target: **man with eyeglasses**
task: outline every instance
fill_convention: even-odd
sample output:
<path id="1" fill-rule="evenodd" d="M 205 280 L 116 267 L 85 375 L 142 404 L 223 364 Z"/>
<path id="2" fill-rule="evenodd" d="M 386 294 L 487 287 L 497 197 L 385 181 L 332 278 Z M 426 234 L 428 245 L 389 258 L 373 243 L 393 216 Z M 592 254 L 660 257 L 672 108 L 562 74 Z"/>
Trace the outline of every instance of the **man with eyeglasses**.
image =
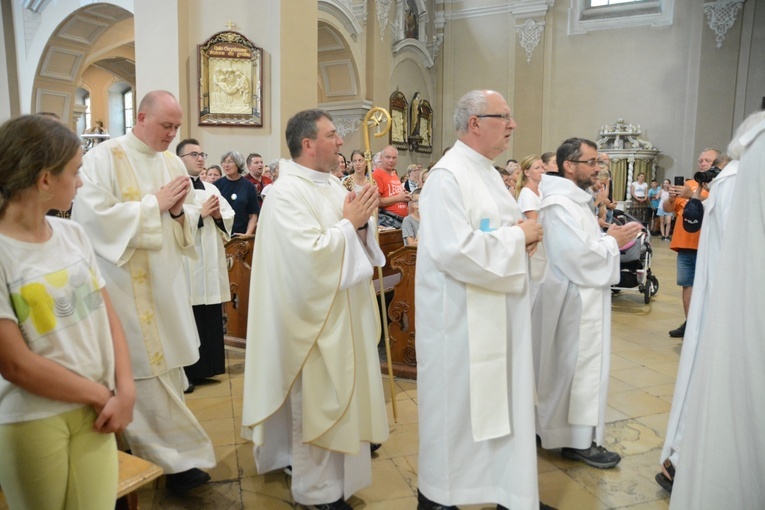
<path id="1" fill-rule="evenodd" d="M 533 510 L 550 507 L 539 503 L 534 426 L 534 409 L 529 287 L 529 278 L 541 279 L 545 269 L 542 230 L 535 220 L 522 220 L 520 209 L 505 187 L 492 161 L 507 149 L 515 125 L 509 106 L 498 92 L 476 89 L 459 99 L 454 116 L 458 140 L 433 168 L 420 196 L 422 222 L 419 236 L 415 290 L 416 349 L 418 370 L 419 416 L 418 510 L 449 510 L 460 504 L 495 503 L 498 509 Z"/>
<path id="2" fill-rule="evenodd" d="M 569 138 L 558 148 L 556 157 L 561 174 L 557 176 L 544 175 L 540 186 L 544 191 L 540 207 L 540 221 L 544 229 L 547 255 L 551 266 L 537 296 L 533 312 L 534 359 L 537 382 L 537 431 L 544 449 L 562 448 L 561 453 L 565 458 L 581 461 L 591 466 L 604 469 L 616 466 L 621 459 L 619 455 L 604 448 L 605 416 L 610 362 L 611 296 L 610 285 L 619 282 L 620 248 L 635 240 L 641 228 L 641 224 L 611 225 L 604 236 L 590 207 L 592 198 L 586 189 L 596 182 L 600 170 L 596 145 L 591 141 L 579 138 Z"/>
<path id="3" fill-rule="evenodd" d="M 182 160 L 167 150 L 182 122 L 183 111 L 175 97 L 167 91 L 151 91 L 139 103 L 136 126 L 126 135 L 99 144 L 83 158 L 82 173 L 83 184 L 75 198 L 72 219 L 83 226 L 93 246 L 109 292 L 125 329 L 136 386 L 134 420 L 123 434 L 133 454 L 160 465 L 166 473 L 166 487 L 180 494 L 208 482 L 211 476 L 198 468 L 213 468 L 216 464 L 212 441 L 183 401 L 184 367 L 195 363 L 199 356 L 199 341 L 183 273 L 183 255 L 195 256 L 194 239 L 200 208 L 193 202 L 191 182 Z"/>
<path id="4" fill-rule="evenodd" d="M 183 257 L 186 280 L 197 330 L 200 338 L 199 361 L 184 368 L 189 384 L 185 392 L 192 393 L 196 385 L 201 384 L 208 378 L 225 373 L 225 355 L 222 304 L 230 300 L 229 282 L 224 243 L 230 239 L 234 218 L 234 211 L 215 186 L 202 180 L 199 176 L 205 167 L 205 153 L 201 151 L 198 140 L 189 138 L 180 142 L 176 148 L 176 153 L 182 160 L 191 178 L 193 187 L 192 196 L 194 203 L 200 207 L 194 241 L 198 258 Z"/>

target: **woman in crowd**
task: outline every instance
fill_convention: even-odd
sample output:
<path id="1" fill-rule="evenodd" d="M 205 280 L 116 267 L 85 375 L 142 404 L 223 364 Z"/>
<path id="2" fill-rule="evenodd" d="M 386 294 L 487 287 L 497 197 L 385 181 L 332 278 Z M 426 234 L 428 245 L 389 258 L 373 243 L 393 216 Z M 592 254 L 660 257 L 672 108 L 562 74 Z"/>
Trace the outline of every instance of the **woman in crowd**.
<path id="1" fill-rule="evenodd" d="M 217 165 L 212 165 L 207 169 L 206 176 L 206 182 L 213 183 L 222 177 L 222 172 L 221 168 Z"/>
<path id="2" fill-rule="evenodd" d="M 270 163 L 267 167 L 271 177 L 272 182 L 266 185 L 261 192 L 261 198 L 265 199 L 266 195 L 270 192 L 271 188 L 278 178 L 279 174 L 279 160 L 277 159 Z"/>
<path id="3" fill-rule="evenodd" d="M 348 163 L 348 162 L 345 157 L 342 153 L 338 153 L 338 168 L 342 175 L 341 179 L 349 174 Z"/>
<path id="4" fill-rule="evenodd" d="M 545 172 L 549 174 L 558 174 L 559 172 L 556 160 L 556 152 L 545 152 L 541 157 L 542 161 L 545 166 Z"/>
<path id="5" fill-rule="evenodd" d="M 410 164 L 407 169 L 407 178 L 404 183 L 404 188 L 410 193 L 422 186 L 420 177 L 422 166 L 418 164 Z"/>
<path id="6" fill-rule="evenodd" d="M 232 234 L 249 235 L 254 233 L 259 212 L 258 194 L 254 185 L 242 177 L 245 170 L 245 159 L 238 151 L 229 151 L 222 156 L 221 162 L 225 176 L 214 182 L 235 212 L 235 217 L 232 230 Z"/>
<path id="7" fill-rule="evenodd" d="M 535 155 L 529 155 L 521 161 L 520 168 L 520 172 L 515 189 L 515 196 L 522 214 L 528 219 L 537 219 L 541 200 L 539 189 L 539 185 L 542 177 L 546 170 L 545 166 L 541 158 Z"/>
<path id="8" fill-rule="evenodd" d="M 662 184 L 661 190 L 659 196 L 659 204 L 657 210 L 657 214 L 660 221 L 660 232 L 662 241 L 669 241 L 670 239 L 671 225 L 674 213 L 664 211 L 664 204 L 670 197 L 669 192 L 671 184 L 670 179 L 665 179 Z"/>
<path id="9" fill-rule="evenodd" d="M 118 477 L 118 460 L 114 432 L 124 430 L 132 420 L 135 390 L 124 332 L 110 300 L 92 248 L 81 226 L 71 221 L 45 215 L 49 209 L 67 210 L 82 182 L 79 177 L 82 155 L 79 138 L 60 122 L 38 115 L 10 119 L 0 129 L 0 336 L 2 343 L 0 350 L 0 484 L 11 509 L 43 509 L 114 508 Z"/>
<path id="10" fill-rule="evenodd" d="M 350 191 L 359 191 L 365 186 L 375 182 L 370 179 L 366 163 L 363 152 L 359 150 L 354 150 L 351 155 L 351 166 L 352 172 L 346 177 L 342 181 L 345 187 Z"/>
<path id="11" fill-rule="evenodd" d="M 630 187 L 630 194 L 632 198 L 632 204 L 630 213 L 638 219 L 642 223 L 647 226 L 648 221 L 648 210 L 647 205 L 648 197 L 647 193 L 648 189 L 648 184 L 645 180 L 645 173 L 641 173 L 637 175 L 637 180 L 632 183 Z"/>

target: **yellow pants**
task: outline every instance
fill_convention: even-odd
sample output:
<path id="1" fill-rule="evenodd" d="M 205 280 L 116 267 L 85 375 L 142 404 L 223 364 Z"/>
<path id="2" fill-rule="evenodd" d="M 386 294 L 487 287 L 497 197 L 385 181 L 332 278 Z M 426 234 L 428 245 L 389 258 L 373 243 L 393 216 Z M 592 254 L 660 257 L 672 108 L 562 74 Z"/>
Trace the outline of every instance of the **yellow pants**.
<path id="1" fill-rule="evenodd" d="M 92 407 L 85 406 L 52 417 L 26 422 L 0 425 L 0 484 L 11 510 L 38 510 L 77 509 L 112 510 L 115 504 L 118 478 L 118 463 L 116 443 L 114 434 L 104 434 L 93 431 L 93 425 L 97 417 Z"/>

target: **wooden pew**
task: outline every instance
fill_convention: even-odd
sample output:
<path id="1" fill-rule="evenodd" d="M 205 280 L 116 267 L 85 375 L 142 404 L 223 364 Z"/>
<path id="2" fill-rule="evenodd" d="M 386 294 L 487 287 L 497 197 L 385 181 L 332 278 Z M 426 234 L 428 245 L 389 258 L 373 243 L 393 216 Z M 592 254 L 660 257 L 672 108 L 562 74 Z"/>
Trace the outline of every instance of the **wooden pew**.
<path id="1" fill-rule="evenodd" d="M 411 379 L 417 379 L 415 340 L 415 313 L 414 290 L 417 248 L 409 246 L 403 246 L 389 254 L 388 261 L 393 271 L 400 271 L 401 277 L 394 287 L 392 297 L 388 304 L 389 334 L 391 345 L 391 356 L 394 375 Z M 383 373 L 387 373 L 387 363 L 382 363 Z"/>
<path id="2" fill-rule="evenodd" d="M 238 236 L 230 240 L 225 246 L 230 289 L 232 300 L 224 305 L 224 319 L 226 323 L 226 330 L 225 341 L 226 345 L 237 347 L 245 347 L 246 340 L 247 320 L 252 262 L 255 235 L 248 236 Z"/>
<path id="3" fill-rule="evenodd" d="M 238 236 L 227 243 L 225 247 L 232 300 L 224 305 L 224 317 L 226 321 L 226 328 L 225 343 L 229 346 L 246 348 L 246 339 L 251 272 L 255 235 L 250 236 Z M 395 284 L 400 279 L 399 272 L 390 266 L 389 255 L 404 245 L 400 229 L 380 231 L 380 245 L 383 252 L 386 256 L 386 264 L 383 268 L 383 285 L 386 292 L 390 292 Z M 372 275 L 376 290 L 379 294 L 380 285 L 377 281 L 377 270 Z"/>

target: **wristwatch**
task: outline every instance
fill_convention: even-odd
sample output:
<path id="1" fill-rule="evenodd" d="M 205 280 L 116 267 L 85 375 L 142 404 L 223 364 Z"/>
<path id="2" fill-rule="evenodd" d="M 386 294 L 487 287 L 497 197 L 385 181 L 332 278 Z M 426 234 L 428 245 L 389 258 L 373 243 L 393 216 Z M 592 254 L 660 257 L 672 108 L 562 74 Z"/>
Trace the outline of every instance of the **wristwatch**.
<path id="1" fill-rule="evenodd" d="M 172 211 L 168 211 L 170 215 L 171 218 L 175 219 L 179 218 L 185 214 L 185 212 L 182 208 L 180 212 L 180 213 L 176 215 L 173 214 Z"/>

